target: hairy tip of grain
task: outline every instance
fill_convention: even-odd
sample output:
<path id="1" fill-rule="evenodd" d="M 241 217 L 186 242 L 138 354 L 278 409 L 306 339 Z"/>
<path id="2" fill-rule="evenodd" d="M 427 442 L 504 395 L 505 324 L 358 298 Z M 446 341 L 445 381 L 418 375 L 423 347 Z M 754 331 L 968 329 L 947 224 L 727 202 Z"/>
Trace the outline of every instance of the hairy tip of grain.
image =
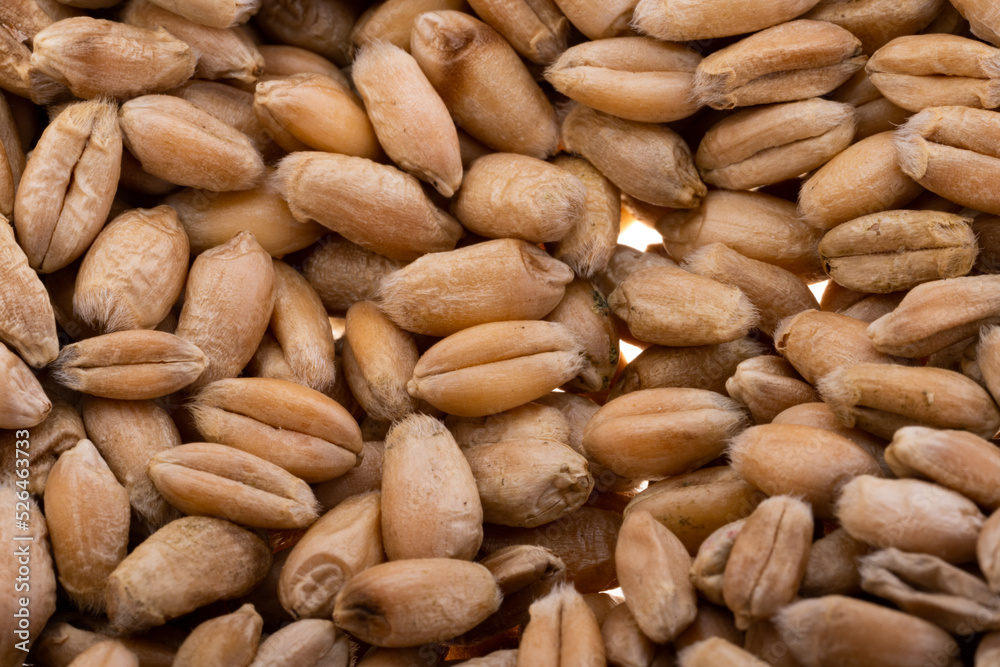
<path id="1" fill-rule="evenodd" d="M 383 276 L 379 281 L 370 299 L 376 303 L 379 310 L 391 320 L 395 321 L 399 317 L 404 316 L 408 309 L 402 300 L 397 301 L 391 297 L 407 287 L 405 277 L 400 271 L 396 270 Z M 448 294 L 442 294 L 442 298 L 448 298 Z"/>
<path id="2" fill-rule="evenodd" d="M 581 341 L 577 332 L 570 330 L 569 332 L 575 343 L 574 355 L 568 364 L 569 369 L 568 372 L 572 372 L 574 378 L 586 368 L 590 365 L 585 344 Z"/>
<path id="3" fill-rule="evenodd" d="M 681 268 L 691 273 L 698 274 L 698 269 L 703 261 L 711 261 L 711 255 L 719 249 L 719 246 L 724 246 L 724 244 L 718 243 L 712 243 L 700 247 L 688 253 L 680 263 Z M 730 250 L 727 246 L 725 249 Z"/>
<path id="4" fill-rule="evenodd" d="M 629 22 L 629 27 L 637 33 L 644 35 L 653 35 L 645 29 L 644 24 L 653 25 L 659 24 L 663 17 L 662 12 L 658 6 L 659 2 L 652 2 L 649 0 L 645 0 L 637 3 L 633 11 L 632 17 Z"/>
<path id="5" fill-rule="evenodd" d="M 261 7 L 261 0 L 235 0 L 234 5 L 234 10 L 232 23 L 230 27 L 235 27 L 245 23 L 254 15 L 258 12 Z"/>
<path id="6" fill-rule="evenodd" d="M 561 261 L 568 265 L 575 274 L 589 280 L 597 273 L 605 268 L 607 255 L 604 243 L 594 235 L 586 235 L 578 245 L 574 253 L 560 258 Z"/>
<path id="7" fill-rule="evenodd" d="M 817 381 L 817 389 L 824 401 L 840 422 L 849 427 L 853 427 L 855 422 L 850 409 L 859 400 L 860 395 L 854 386 L 847 381 L 846 375 L 851 367 L 843 367 L 831 372 Z"/>
<path id="8" fill-rule="evenodd" d="M 717 110 L 725 110 L 735 108 L 736 104 L 736 95 L 727 95 L 725 90 L 726 82 L 725 78 L 720 76 L 707 74 L 702 68 L 698 68 L 695 73 L 692 87 L 687 96 L 687 101 L 701 106 L 706 105 Z"/>
<path id="9" fill-rule="evenodd" d="M 848 510 L 850 506 L 855 504 L 857 499 L 854 497 L 860 492 L 856 491 L 866 478 L 874 477 L 871 475 L 860 475 L 851 479 L 844 481 L 839 485 L 836 497 L 833 502 L 832 515 L 839 518 Z"/>
<path id="10" fill-rule="evenodd" d="M 738 433 L 729 439 L 726 452 L 732 467 L 737 470 L 742 469 L 744 461 L 744 456 L 748 447 L 750 446 L 749 440 L 747 436 L 749 429 L 738 432 Z"/>
<path id="11" fill-rule="evenodd" d="M 443 423 L 433 417 L 420 413 L 412 413 L 400 420 L 394 422 L 385 439 L 385 445 L 387 449 L 396 445 L 404 437 L 425 438 L 441 434 L 448 431 Z"/>
<path id="12" fill-rule="evenodd" d="M 587 237 L 580 245 L 575 256 L 566 257 L 564 261 L 571 267 L 574 272 L 586 279 L 590 279 L 605 268 L 607 255 L 604 244 L 594 237 Z"/>
<path id="13" fill-rule="evenodd" d="M 728 324 L 730 329 L 734 329 L 738 328 L 743 331 L 742 335 L 746 335 L 752 329 L 757 326 L 760 320 L 760 311 L 741 290 L 739 299 L 736 305 L 729 314 L 728 319 L 724 321 Z"/>
<path id="14" fill-rule="evenodd" d="M 586 187 L 581 179 L 567 171 L 566 173 L 569 177 L 559 183 L 557 187 L 546 188 L 544 193 L 546 197 L 550 197 L 555 204 L 554 209 L 564 211 L 568 216 L 578 220 L 586 214 L 586 202 L 587 194 Z"/>
<path id="15" fill-rule="evenodd" d="M 991 109 L 1000 106 L 1000 52 L 980 62 L 983 72 L 987 75 L 986 91 L 983 101 L 983 108 Z"/>
<path id="16" fill-rule="evenodd" d="M 911 117 L 893 133 L 892 142 L 895 149 L 899 166 L 906 175 L 916 180 L 922 178 L 926 172 L 928 165 L 928 153 L 926 149 L 926 141 L 922 135 L 922 130 L 933 122 L 934 113 L 932 109 L 926 109 Z"/>
<path id="17" fill-rule="evenodd" d="M 791 635 L 796 637 L 801 630 L 795 617 L 795 612 L 798 610 L 795 605 L 787 605 L 775 613 L 771 620 L 782 636 Z M 812 605 L 821 604 L 817 598 L 813 600 L 808 600 Z M 797 604 L 801 604 L 808 602 L 804 599 Z"/>
<path id="18" fill-rule="evenodd" d="M 996 346 L 1000 345 L 1000 325 L 989 325 L 981 328 L 979 334 L 979 339 L 975 349 L 975 356 L 977 364 L 982 367 L 984 358 L 989 355 Z"/>
<path id="19" fill-rule="evenodd" d="M 95 122 L 94 131 L 103 133 L 112 132 L 121 133 L 119 125 L 118 115 L 122 104 L 111 96 L 102 95 L 90 100 L 99 104 L 104 108 L 99 110 L 100 112 Z"/>
<path id="20" fill-rule="evenodd" d="M 336 360 L 325 357 L 318 358 L 313 356 L 299 355 L 288 362 L 300 380 L 300 383 L 322 393 L 330 390 L 336 383 Z M 311 349 L 318 355 L 318 345 L 310 345 Z"/>
<path id="21" fill-rule="evenodd" d="M 76 292 L 73 296 L 73 310 L 85 323 L 95 329 L 109 333 L 126 330 L 132 328 L 135 319 L 126 306 L 126 295 L 102 285 L 99 289 L 82 292 Z"/>
<path id="22" fill-rule="evenodd" d="M 788 316 L 778 321 L 775 327 L 773 335 L 774 346 L 780 354 L 787 348 L 787 338 L 795 321 L 801 313 L 797 313 Z"/>
<path id="23" fill-rule="evenodd" d="M 747 408 L 733 399 L 725 397 L 729 404 L 725 407 L 737 416 L 727 427 L 725 437 L 727 441 L 733 439 L 739 435 L 755 424 Z"/>
<path id="24" fill-rule="evenodd" d="M 75 380 L 72 374 L 66 373 L 65 366 L 73 361 L 78 354 L 78 348 L 71 346 L 66 346 L 60 350 L 58 357 L 50 364 L 49 368 L 52 374 L 52 378 L 58 383 L 69 388 L 74 388 Z"/>
<path id="25" fill-rule="evenodd" d="M 288 193 L 290 190 L 301 163 L 306 157 L 303 152 L 292 152 L 284 157 L 278 162 L 273 171 L 267 178 L 263 187 L 268 187 L 276 191 L 287 204 L 289 198 Z"/>
<path id="26" fill-rule="evenodd" d="M 1000 325 L 994 325 L 988 325 L 981 328 L 979 334 L 979 342 L 977 348 L 977 357 L 984 345 L 991 345 L 997 343 L 996 337 L 1000 334 Z"/>
<path id="27" fill-rule="evenodd" d="M 352 65 L 352 73 L 355 78 L 364 78 L 369 75 L 373 75 L 377 77 L 382 65 L 395 55 L 396 50 L 406 53 L 403 49 L 382 38 L 368 41 L 361 45 L 356 52 Z"/>
<path id="28" fill-rule="evenodd" d="M 306 487 L 310 489 L 310 498 L 297 500 L 302 509 L 296 513 L 303 517 L 311 517 L 308 525 L 316 521 L 322 515 L 324 510 L 322 505 L 311 491 L 311 487 Z"/>

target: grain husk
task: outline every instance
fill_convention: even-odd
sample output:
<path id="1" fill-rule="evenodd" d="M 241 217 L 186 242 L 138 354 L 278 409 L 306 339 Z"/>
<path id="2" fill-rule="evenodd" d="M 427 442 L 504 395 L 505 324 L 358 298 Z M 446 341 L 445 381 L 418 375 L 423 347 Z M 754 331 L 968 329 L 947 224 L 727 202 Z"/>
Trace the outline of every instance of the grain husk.
<path id="1" fill-rule="evenodd" d="M 747 2 L 734 3 L 723 0 L 642 0 L 637 7 L 633 25 L 642 32 L 666 41 L 681 41 L 711 39 L 758 31 L 793 19 L 816 5 L 816 0 L 786 0 L 768 3 L 762 6 Z"/>
<path id="2" fill-rule="evenodd" d="M 374 303 L 366 301 L 353 304 L 347 313 L 343 353 L 343 372 L 351 392 L 369 416 L 385 420 L 399 420 L 417 409 L 416 401 L 408 393 L 406 387 L 419 358 L 419 352 L 413 337 L 398 327 L 382 313 Z"/>
<path id="3" fill-rule="evenodd" d="M 912 34 L 926 28 L 948 4 L 940 0 L 863 0 L 859 2 L 845 3 L 838 0 L 822 0 L 805 14 L 804 18 L 834 23 L 850 31 L 861 40 L 864 54 L 871 55 L 888 42 L 898 36 Z"/>
<path id="4" fill-rule="evenodd" d="M 985 581 L 936 557 L 924 554 L 909 554 L 890 547 L 871 554 L 860 559 L 861 584 L 865 591 L 890 601 L 904 611 L 929 621 L 954 634 L 967 636 L 979 631 L 996 629 L 1000 622 L 1000 598 L 990 591 Z"/>
<path id="5" fill-rule="evenodd" d="M 581 155 L 624 192 L 644 202 L 674 208 L 696 208 L 708 191 L 697 172 L 690 150 L 678 134 L 664 126 L 621 119 L 581 105 L 576 105 L 564 119 L 562 127 L 562 144 L 567 151 Z"/>
<path id="6" fill-rule="evenodd" d="M 472 560 L 482 544 L 484 512 L 473 471 L 450 433 L 440 421 L 426 415 L 415 414 L 407 417 L 392 428 L 386 438 L 382 483 L 382 533 L 385 550 L 389 560 L 421 558 L 443 558 Z"/>
<path id="7" fill-rule="evenodd" d="M 476 234 L 490 238 L 518 238 L 533 243 L 559 242 L 574 227 L 581 223 L 586 210 L 586 190 L 581 180 L 566 170 L 535 158 L 509 153 L 494 153 L 477 159 L 466 172 L 462 188 L 452 203 L 452 211 L 465 228 Z"/>
<path id="8" fill-rule="evenodd" d="M 264 67 L 263 56 L 249 36 L 243 31 L 225 26 L 212 26 L 201 21 L 191 19 L 191 10 L 199 3 L 187 3 L 168 0 L 159 0 L 156 4 L 150 0 L 130 0 L 123 12 L 122 18 L 125 23 L 150 30 L 162 28 L 189 45 L 198 56 L 194 76 L 200 79 L 231 79 L 250 84 L 254 83 Z M 233 0 L 233 4 L 245 4 L 243 0 Z M 224 3 L 214 2 L 205 4 L 218 6 Z"/>
<path id="9" fill-rule="evenodd" d="M 493 524 L 523 527 L 533 527 L 552 522 L 582 506 L 590 496 L 594 481 L 585 458 L 567 445 L 556 441 L 538 438 L 505 440 L 473 446 L 463 451 L 473 474 L 483 509 L 483 520 Z"/>
<path id="10" fill-rule="evenodd" d="M 354 651 L 347 637 L 339 631 L 330 620 L 304 619 L 288 625 L 271 635 L 261 642 L 253 661 L 249 667 L 345 667 L 349 664 Z"/>
<path id="11" fill-rule="evenodd" d="M 730 642 L 720 637 L 713 637 L 697 643 L 683 650 L 678 657 L 678 666 L 683 667 L 763 667 L 769 664 L 758 659 L 751 654 Z"/>
<path id="12" fill-rule="evenodd" d="M 576 101 L 603 112 L 629 120 L 651 123 L 671 122 L 693 115 L 700 106 L 693 94 L 694 74 L 702 58 L 697 52 L 679 44 L 661 42 L 648 37 L 615 37 L 580 44 L 565 50 L 546 72 L 545 76 L 559 91 Z"/>
<path id="13" fill-rule="evenodd" d="M 1000 134 L 1000 114 L 992 111 L 958 106 L 940 106 L 927 108 L 909 118 L 905 124 L 896 131 L 893 141 L 898 159 L 903 172 L 931 191 L 957 203 L 986 213 L 1000 214 L 1000 208 L 991 195 L 1000 178 L 1000 154 L 996 149 L 996 141 Z"/>
<path id="14" fill-rule="evenodd" d="M 868 602 L 836 595 L 807 600 L 803 600 L 790 605 L 779 613 L 775 621 L 781 637 L 795 659 L 804 665 L 829 666 L 871 661 L 874 665 L 888 660 L 902 667 L 918 667 L 925 664 L 928 655 L 936 656 L 942 665 L 954 667 L 961 664 L 956 643 L 946 632 L 924 620 Z"/>
<path id="15" fill-rule="evenodd" d="M 27 257 L 15 240 L 14 230 L 5 218 L 0 218 L 0 263 L 3 267 L 4 288 L 0 292 L 0 339 L 14 347 L 26 362 L 35 367 L 42 367 L 54 360 L 58 354 L 59 343 L 56 336 L 54 311 L 44 286 L 38 276 L 29 265 Z"/>
<path id="16" fill-rule="evenodd" d="M 170 11 L 181 14 L 191 21 L 199 24 L 217 28 L 227 28 L 244 23 L 261 8 L 261 0 L 156 0 L 156 4 Z"/>
<path id="17" fill-rule="evenodd" d="M 194 397 L 190 405 L 192 420 L 201 435 L 210 441 L 227 445 L 269 461 L 309 483 L 316 483 L 335 478 L 354 468 L 362 448 L 361 433 L 353 417 L 340 404 L 317 391 L 287 380 L 268 378 L 235 378 L 216 381 L 202 388 Z"/>
<path id="18" fill-rule="evenodd" d="M 251 604 L 245 604 L 236 611 L 212 618 L 198 625 L 187 637 L 179 647 L 173 663 L 176 667 L 194 667 L 200 665 L 210 665 L 223 663 L 237 665 L 249 664 L 257 650 L 263 623 L 262 619 Z"/>
<path id="19" fill-rule="evenodd" d="M 822 166 L 850 145 L 855 133 L 855 112 L 852 106 L 819 98 L 769 105 L 739 111 L 721 120 L 707 132 L 698 147 L 694 159 L 705 182 L 726 189 L 745 190 L 781 182 Z"/>
<path id="20" fill-rule="evenodd" d="M 449 10 L 461 11 L 466 5 L 465 0 L 389 0 L 371 7 L 362 14 L 354 24 L 350 37 L 353 46 L 357 48 L 376 41 L 386 41 L 410 53 L 411 47 L 412 26 L 417 17 L 426 12 Z"/>
<path id="21" fill-rule="evenodd" d="M 166 205 L 150 209 L 133 209 L 118 216 L 101 231 L 87 252 L 78 272 L 73 295 L 73 310 L 89 325 L 102 332 L 113 332 L 131 329 L 150 329 L 156 327 L 167 315 L 180 296 L 187 275 L 189 248 L 188 239 L 175 211 Z"/>
<path id="22" fill-rule="evenodd" d="M 435 336 L 445 336 L 475 325 L 505 320 L 544 318 L 560 301 L 574 275 L 568 267 L 527 242 L 513 239 L 496 239 L 444 253 L 435 253 L 419 259 L 382 279 L 379 288 L 379 307 L 399 326 L 408 331 Z"/>
<path id="23" fill-rule="evenodd" d="M 260 123 L 277 144 L 287 151 L 319 150 L 372 159 L 381 158 L 382 150 L 360 99 L 348 86 L 325 74 L 303 73 L 262 82 L 256 87 L 254 97 L 254 110 Z"/>
<path id="24" fill-rule="evenodd" d="M 962 494 L 986 509 L 991 511 L 1000 507 L 1000 498 L 990 481 L 1000 465 L 1000 453 L 993 444 L 971 433 L 951 430 L 945 431 L 915 426 L 898 429 L 886 451 L 886 461 L 899 478 L 910 477 L 921 479 L 928 479 Z"/>
<path id="25" fill-rule="evenodd" d="M 860 589 L 860 574 L 858 570 L 857 559 L 869 553 L 870 547 L 863 542 L 854 538 L 844 528 L 838 528 L 812 543 L 809 553 L 809 558 L 799 594 L 805 597 L 818 597 L 834 594 L 845 595 L 856 594 Z"/>
<path id="26" fill-rule="evenodd" d="M 856 137 L 856 142 L 825 164 L 803 184 L 798 201 L 798 211 L 801 218 L 813 226 L 826 230 L 864 215 L 903 207 L 923 192 L 923 188 L 900 170 L 892 148 L 892 132 L 881 132 L 865 138 Z"/>
<path id="27" fill-rule="evenodd" d="M 145 171 L 168 182 L 217 192 L 249 189 L 257 185 L 266 175 L 263 159 L 247 135 L 186 100 L 168 95 L 145 95 L 126 102 L 118 113 L 126 147 L 139 159 Z"/>
<path id="28" fill-rule="evenodd" d="M 16 446 L 16 441 L 20 439 L 16 430 L 0 431 L 0 469 L 7 471 L 6 477 L 13 479 L 17 476 L 18 458 L 26 458 L 31 474 L 27 484 L 27 490 L 38 496 L 43 496 L 47 477 L 58 456 L 73 447 L 81 440 L 88 437 L 78 411 L 67 402 L 54 398 L 51 410 L 44 420 L 30 433 L 30 447 L 26 457 Z"/>
<path id="29" fill-rule="evenodd" d="M 273 264 L 274 272 L 274 307 L 271 314 L 269 328 L 288 362 L 294 380 L 313 389 L 324 393 L 331 390 L 336 379 L 335 354 L 334 340 L 327 313 L 319 296 L 305 278 L 296 270 L 284 262 L 275 260 Z"/>
<path id="30" fill-rule="evenodd" d="M 994 437 L 1000 427 L 1000 411 L 990 396 L 979 384 L 957 372 L 939 368 L 863 363 L 834 371 L 819 381 L 818 387 L 825 401 L 843 425 L 852 426 L 856 425 L 887 439 L 901 426 L 916 425 L 966 430 L 986 438 Z"/>
<path id="31" fill-rule="evenodd" d="M 961 277 L 930 282 L 919 285 L 908 291 L 896 309 L 871 323 L 868 328 L 868 334 L 875 348 L 885 353 L 910 358 L 924 357 L 975 335 L 983 325 L 998 323 L 1000 316 L 995 295 L 1000 289 L 1000 277 L 991 275 Z"/>
<path id="32" fill-rule="evenodd" d="M 891 41 L 876 52 L 866 67 L 872 82 L 885 97 L 897 105 L 912 112 L 918 112 L 927 107 L 956 106 L 991 109 L 1000 106 L 1000 50 L 977 41 L 954 35 L 929 34 L 901 36 Z"/>
<path id="33" fill-rule="evenodd" d="M 560 154 L 552 163 L 574 175 L 584 184 L 586 192 L 584 215 L 561 240 L 550 246 L 553 257 L 569 265 L 580 277 L 589 278 L 607 267 L 615 250 L 621 226 L 621 213 L 620 190 L 591 164 L 584 159 Z"/>
<path id="34" fill-rule="evenodd" d="M 211 443 L 190 443 L 159 452 L 150 459 L 148 475 L 165 499 L 186 514 L 224 517 L 242 525 L 264 528 L 306 528 L 318 519 L 318 503 L 307 484 L 278 466 L 258 457 L 227 446 Z"/>
<path id="35" fill-rule="evenodd" d="M 114 629 L 125 632 L 140 632 L 217 600 L 236 598 L 248 592 L 264 579 L 271 565 L 271 554 L 268 546 L 260 537 L 225 520 L 208 517 L 184 517 L 162 527 L 132 551 L 112 573 L 105 594 L 109 618 Z"/>
<path id="36" fill-rule="evenodd" d="M 851 536 L 878 548 L 894 547 L 904 551 L 931 554 L 952 563 L 967 563 L 976 557 L 976 542 L 986 518 L 971 500 L 955 492 L 932 483 L 913 479 L 882 479 L 864 475 L 856 478 L 843 487 L 836 509 L 836 517 Z"/>
<path id="37" fill-rule="evenodd" d="M 237 376 L 253 355 L 268 325 L 274 302 L 274 272 L 272 260 L 249 232 L 242 232 L 225 243 L 202 253 L 194 260 L 188 275 L 183 306 L 178 319 L 176 335 L 197 345 L 205 354 L 208 364 L 194 389 L 217 380 Z M 220 300 L 219 294 L 232 295 Z"/>
<path id="38" fill-rule="evenodd" d="M 14 204 L 14 220 L 20 242 L 32 268 L 47 273 L 63 268 L 83 254 L 98 234 L 110 212 L 120 170 L 123 138 L 117 121 L 115 104 L 103 101 L 88 101 L 70 105 L 47 126 L 33 151 L 23 173 Z"/>
<path id="39" fill-rule="evenodd" d="M 336 595 L 352 576 L 384 561 L 381 530 L 381 493 L 375 491 L 348 498 L 327 512 L 314 523 L 292 549 L 281 571 L 277 593 L 282 606 L 294 619 L 329 618 L 333 612 Z"/>
<path id="40" fill-rule="evenodd" d="M 633 392 L 609 402 L 591 418 L 584 433 L 583 444 L 589 456 L 623 477 L 639 479 L 655 479 L 693 471 L 721 454 L 726 440 L 743 429 L 745 421 L 744 413 L 735 401 L 710 391 L 696 389 L 662 388 Z"/>
<path id="41" fill-rule="evenodd" d="M 502 596 L 490 571 L 479 564 L 443 558 L 423 558 L 390 562 L 374 566 L 352 577 L 337 596 L 333 618 L 336 624 L 356 637 L 377 646 L 394 647 L 416 646 L 448 639 L 469 630 L 498 609 Z M 441 585 L 444 580 L 450 582 L 446 588 Z"/>
<path id="42" fill-rule="evenodd" d="M 0 560 L 0 569 L 6 581 L 11 582 L 11 591 L 18 577 L 24 577 L 24 559 L 28 560 L 30 594 L 25 601 L 18 596 L 10 594 L 3 597 L 4 631 L 0 644 L 0 658 L 4 663 L 20 667 L 26 657 L 25 646 L 30 646 L 38 637 L 56 607 L 56 580 L 46 522 L 36 500 L 23 490 L 13 484 L 2 484 L 0 488 L 0 502 L 5 513 L 12 518 L 24 512 L 28 526 L 22 530 L 17 528 L 13 520 L 5 522 L 0 529 L 0 536 L 10 547 Z M 15 613 L 27 613 L 29 620 L 28 628 L 21 626 Z"/>
<path id="43" fill-rule="evenodd" d="M 111 573 L 125 557 L 128 543 L 130 513 L 128 496 L 90 440 L 80 440 L 76 447 L 62 454 L 50 472 L 46 485 L 46 517 L 55 563 L 58 570 L 60 584 L 76 605 L 84 611 L 99 612 L 104 610 L 104 589 Z"/>
<path id="44" fill-rule="evenodd" d="M 678 475 L 653 483 L 637 494 L 624 510 L 625 517 L 634 511 L 647 511 L 679 538 L 692 556 L 698 554 L 702 544 L 712 539 L 712 534 L 724 527 L 749 515 L 765 496 L 745 480 L 730 466 L 709 466 L 691 472 Z M 720 597 L 716 602 L 722 605 Z"/>
<path id="45" fill-rule="evenodd" d="M 53 376 L 62 385 L 91 395 L 124 400 L 141 400 L 162 397 L 189 386 L 201 376 L 207 365 L 206 356 L 202 350 L 187 340 L 165 332 L 135 329 L 105 334 L 64 346 L 54 364 Z"/>
<path id="46" fill-rule="evenodd" d="M 519 406 L 541 397 L 576 376 L 586 363 L 584 351 L 576 336 L 565 326 L 557 323 L 526 320 L 516 320 L 476 325 L 445 338 L 427 350 L 418 362 L 408 386 L 409 393 L 450 414 L 473 417 L 491 414 Z"/>
<path id="47" fill-rule="evenodd" d="M 369 250 L 398 261 L 411 261 L 426 253 L 452 250 L 462 234 L 462 228 L 450 215 L 435 206 L 423 191 L 417 179 L 391 166 L 379 164 L 363 158 L 319 152 L 297 152 L 282 160 L 275 175 L 275 180 L 294 217 L 301 222 L 315 221 Z"/>
<path id="48" fill-rule="evenodd" d="M 534 603 L 530 609 L 530 619 L 524 629 L 518 651 L 517 662 L 518 667 L 540 664 L 562 667 L 577 665 L 605 663 L 605 652 L 599 624 L 593 613 L 587 606 L 582 596 L 571 586 L 565 585 L 556 588 L 548 595 Z"/>
<path id="49" fill-rule="evenodd" d="M 616 549 L 616 565 L 619 582 L 625 595 L 627 604 L 643 634 L 656 643 L 672 641 L 692 623 L 697 613 L 696 593 L 687 576 L 691 566 L 691 558 L 682 542 L 668 529 L 647 512 L 640 510 L 629 514 L 623 523 Z"/>
<path id="50" fill-rule="evenodd" d="M 265 251 L 276 258 L 313 245 L 327 230 L 315 222 L 302 223 L 296 220 L 271 181 L 266 182 L 250 190 L 216 193 L 189 187 L 167 197 L 164 202 L 174 209 L 188 237 L 192 254 L 199 254 L 228 241 L 243 231 L 249 231 Z"/>
<path id="51" fill-rule="evenodd" d="M 57 21 L 34 35 L 31 65 L 67 88 L 76 96 L 83 99 L 106 97 L 122 99 L 168 90 L 181 84 L 195 74 L 197 56 L 188 44 L 161 28 L 153 30 L 87 16 L 80 16 Z"/>
<path id="52" fill-rule="evenodd" d="M 758 324 L 758 314 L 753 304 L 742 291 L 718 281 L 679 269 L 665 267 L 645 269 L 631 274 L 608 296 L 608 304 L 612 312 L 624 321 L 632 335 L 645 342 L 675 347 L 680 347 L 726 343 L 742 337 Z"/>
<path id="53" fill-rule="evenodd" d="M 679 348 L 650 346 L 632 360 L 620 374 L 611 389 L 609 400 L 637 390 L 665 387 L 683 387 L 709 390 L 726 395 L 726 381 L 734 374 L 740 362 L 767 353 L 763 344 L 747 336 L 730 342 L 721 344 Z"/>
<path id="54" fill-rule="evenodd" d="M 82 403 L 83 423 L 86 427 L 86 433 L 118 481 L 127 491 L 134 519 L 152 532 L 182 515 L 159 494 L 147 472 L 150 459 L 158 453 L 181 444 L 181 437 L 169 413 L 152 401 L 122 400 L 88 397 Z"/>
<path id="55" fill-rule="evenodd" d="M 839 225 L 825 234 L 819 245 L 819 252 L 827 274 L 841 285 L 860 292 L 882 294 L 907 290 L 922 283 L 966 275 L 973 267 L 978 250 L 970 219 L 944 212 L 897 210 L 869 214 Z"/>
<path id="56" fill-rule="evenodd" d="M 686 270 L 736 288 L 743 293 L 759 313 L 758 330 L 773 337 L 775 328 L 780 320 L 806 310 L 819 309 L 819 305 L 803 280 L 780 267 L 747 257 L 721 243 L 714 243 L 702 247 L 687 255 L 682 266 Z"/>
<path id="57" fill-rule="evenodd" d="M 4 371 L 0 376 L 3 390 L 0 394 L 0 428 L 9 429 L 21 429 L 34 427 L 42 422 L 51 410 L 52 404 L 38 380 L 27 365 L 4 345 L 0 345 L 0 367 Z"/>
<path id="58" fill-rule="evenodd" d="M 699 207 L 690 211 L 668 211 L 656 221 L 655 226 L 664 238 L 663 245 L 670 257 L 679 263 L 697 249 L 715 243 L 721 243 L 747 257 L 781 267 L 812 282 L 816 274 L 821 274 L 821 262 L 816 248 L 821 236 L 820 232 L 800 219 L 793 203 L 762 192 L 741 192 L 722 190 L 713 190 L 708 193 Z"/>
<path id="59" fill-rule="evenodd" d="M 790 407 L 815 401 L 819 396 L 812 387 L 802 379 L 789 362 L 776 356 L 762 355 L 740 363 L 733 375 L 726 382 L 726 393 L 735 400 L 746 406 L 757 424 L 768 424 L 779 414 Z"/>
<path id="60" fill-rule="evenodd" d="M 723 597 L 726 604 L 735 614 L 737 629 L 747 629 L 752 621 L 766 619 L 793 600 L 798 590 L 806 568 L 813 529 L 813 516 L 809 505 L 793 497 L 778 495 L 762 502 L 747 519 L 735 540 L 725 567 L 723 579 Z"/>
<path id="61" fill-rule="evenodd" d="M 838 87 L 863 66 L 868 58 L 861 54 L 861 42 L 847 30 L 828 22 L 807 20 L 795 20 L 765 29 L 708 56 L 699 64 L 694 79 L 694 94 L 701 103 L 717 109 L 800 100 L 823 95 Z"/>
<path id="62" fill-rule="evenodd" d="M 861 363 L 893 363 L 893 358 L 877 350 L 867 335 L 865 322 L 837 313 L 807 310 L 779 323 L 774 335 L 775 346 L 778 352 L 787 359 L 808 382 L 815 385 L 822 377 L 835 370 Z"/>
<path id="63" fill-rule="evenodd" d="M 432 185 L 445 197 L 451 197 L 462 184 L 463 172 L 457 132 L 447 108 L 414 58 L 398 47 L 384 42 L 376 42 L 361 48 L 353 62 L 352 77 L 358 89 L 379 142 L 393 162 L 405 171 Z M 408 100 L 405 106 L 398 105 L 399 98 Z"/>
<path id="64" fill-rule="evenodd" d="M 554 112 L 551 105 L 514 50 L 494 29 L 467 14 L 451 10 L 425 12 L 413 22 L 411 42 L 412 54 L 460 127 L 495 150 L 544 158 L 555 152 L 559 133 Z"/>
<path id="65" fill-rule="evenodd" d="M 453 640 L 454 644 L 472 647 L 514 627 L 526 624 L 529 618 L 529 607 L 534 601 L 547 595 L 555 587 L 564 582 L 566 568 L 564 563 L 547 548 L 529 545 L 514 545 L 496 551 L 478 561 L 492 573 L 504 597 L 499 609 L 472 630 Z"/>
<path id="66" fill-rule="evenodd" d="M 733 468 L 739 475 L 768 495 L 788 495 L 798 497 L 810 504 L 814 513 L 821 518 L 832 517 L 834 504 L 841 486 L 860 474 L 880 475 L 880 468 L 874 458 L 859 446 L 838 434 L 815 427 L 792 424 L 768 424 L 753 427 L 741 433 L 731 443 L 729 453 Z"/>

